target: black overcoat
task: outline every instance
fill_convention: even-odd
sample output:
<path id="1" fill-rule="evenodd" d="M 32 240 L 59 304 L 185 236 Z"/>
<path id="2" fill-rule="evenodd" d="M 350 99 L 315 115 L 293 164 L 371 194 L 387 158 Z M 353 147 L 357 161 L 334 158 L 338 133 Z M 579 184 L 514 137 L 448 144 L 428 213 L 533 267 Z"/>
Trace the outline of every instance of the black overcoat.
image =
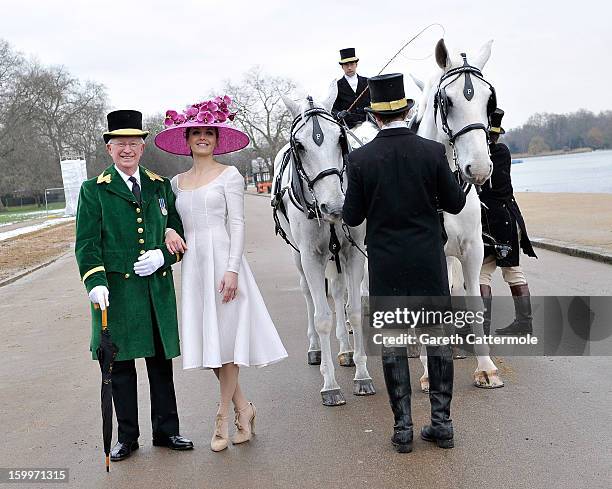
<path id="1" fill-rule="evenodd" d="M 350 85 L 344 76 L 338 80 L 338 94 L 332 109 L 332 114 L 336 114 L 340 111 L 349 109 L 359 94 L 368 87 L 367 78 L 357 75 L 358 79 L 357 92 L 354 92 Z M 366 91 L 345 119 L 350 129 L 366 120 L 366 115 L 364 108 L 370 106 L 370 96 L 369 91 Z"/>
<path id="2" fill-rule="evenodd" d="M 350 153 L 348 167 L 348 184 L 343 211 L 343 219 L 350 226 L 357 226 L 367 218 L 366 231 L 370 287 L 370 296 L 449 296 L 449 289 L 441 226 L 437 211 L 437 205 L 449 213 L 456 214 L 465 206 L 465 195 L 451 173 L 443 145 L 420 137 L 407 128 L 383 129 L 370 143 Z"/>
<path id="3" fill-rule="evenodd" d="M 513 194 L 513 189 L 511 181 L 511 155 L 507 146 L 502 143 L 490 144 L 491 159 L 493 164 L 493 171 L 490 185 L 488 181 L 483 187 L 479 195 L 481 200 L 486 205 L 482 209 L 482 221 L 483 231 L 489 234 L 499 243 L 511 246 L 511 250 L 505 258 L 496 258 L 496 264 L 500 267 L 510 267 L 519 265 L 519 246 L 528 256 L 537 257 L 528 236 L 525 222 Z M 485 246 L 485 257 L 495 253 L 494 247 Z M 520 243 L 517 225 L 520 230 Z"/>

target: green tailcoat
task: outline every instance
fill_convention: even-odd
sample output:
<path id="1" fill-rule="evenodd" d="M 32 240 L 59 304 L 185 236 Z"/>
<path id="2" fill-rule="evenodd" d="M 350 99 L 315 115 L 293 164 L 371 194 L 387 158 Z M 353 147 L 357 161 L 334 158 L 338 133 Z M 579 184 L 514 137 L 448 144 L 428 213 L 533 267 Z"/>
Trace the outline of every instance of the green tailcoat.
<path id="1" fill-rule="evenodd" d="M 175 197 L 168 180 L 140 167 L 141 203 L 137 203 L 134 196 L 113 165 L 105 170 L 100 176 L 85 181 L 81 186 L 76 222 L 76 235 L 75 252 L 81 278 L 88 292 L 95 286 L 103 285 L 109 288 L 108 326 L 113 341 L 119 349 L 116 360 L 125 360 L 153 356 L 155 352 L 153 334 L 153 324 L 159 325 L 160 334 L 167 360 L 180 355 L 175 293 L 171 266 L 181 260 L 180 254 L 170 254 L 164 244 L 165 228 L 172 228 L 183 236 L 183 228 L 175 207 Z M 148 250 L 160 249 L 164 256 L 164 265 L 150 276 L 142 277 L 135 274 L 133 267 L 139 256 Z M 94 360 L 100 340 L 101 313 L 92 306 L 92 331 L 90 349 Z"/>

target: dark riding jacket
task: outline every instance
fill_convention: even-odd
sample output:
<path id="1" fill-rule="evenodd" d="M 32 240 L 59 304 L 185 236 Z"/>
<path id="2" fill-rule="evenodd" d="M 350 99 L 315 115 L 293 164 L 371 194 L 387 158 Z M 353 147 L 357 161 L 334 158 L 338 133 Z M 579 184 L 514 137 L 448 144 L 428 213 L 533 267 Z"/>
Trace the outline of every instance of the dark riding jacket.
<path id="1" fill-rule="evenodd" d="M 514 197 L 511 179 L 511 155 L 507 146 L 502 143 L 490 144 L 491 159 L 493 164 L 493 171 L 490 182 L 484 184 L 479 195 L 481 201 L 486 207 L 482 206 L 482 222 L 483 232 L 492 236 L 496 242 L 511 246 L 511 250 L 505 258 L 497 257 L 496 262 L 498 267 L 510 267 L 519 265 L 519 246 L 527 256 L 537 257 L 527 234 L 526 225 L 518 205 Z M 485 246 L 485 257 L 495 253 L 493 246 Z M 520 242 L 518 230 L 520 228 Z M 485 244 L 487 240 L 485 235 Z"/>
<path id="2" fill-rule="evenodd" d="M 407 128 L 382 129 L 371 142 L 349 153 L 348 172 L 348 185 L 343 210 L 343 220 L 350 226 L 357 226 L 367 219 L 366 230 L 370 287 L 370 295 L 375 296 L 449 296 L 449 288 L 441 225 L 437 210 L 438 206 L 449 213 L 457 214 L 464 208 L 466 197 L 450 170 L 443 145 L 420 137 Z"/>

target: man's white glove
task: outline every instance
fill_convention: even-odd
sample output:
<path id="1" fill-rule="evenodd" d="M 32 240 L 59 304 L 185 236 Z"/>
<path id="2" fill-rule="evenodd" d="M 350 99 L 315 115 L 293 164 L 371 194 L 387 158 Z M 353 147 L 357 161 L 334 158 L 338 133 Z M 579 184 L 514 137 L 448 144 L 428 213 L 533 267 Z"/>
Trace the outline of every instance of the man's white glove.
<path id="1" fill-rule="evenodd" d="M 161 267 L 164 263 L 164 258 L 163 254 L 161 250 L 150 250 L 145 253 L 141 255 L 136 263 L 134 263 L 134 270 L 137 275 L 142 276 L 148 276 L 152 274 Z"/>
<path id="2" fill-rule="evenodd" d="M 109 305 L 109 289 L 105 286 L 97 286 L 93 288 L 89 293 L 89 297 L 92 303 L 99 305 L 101 310 L 105 310 Z"/>

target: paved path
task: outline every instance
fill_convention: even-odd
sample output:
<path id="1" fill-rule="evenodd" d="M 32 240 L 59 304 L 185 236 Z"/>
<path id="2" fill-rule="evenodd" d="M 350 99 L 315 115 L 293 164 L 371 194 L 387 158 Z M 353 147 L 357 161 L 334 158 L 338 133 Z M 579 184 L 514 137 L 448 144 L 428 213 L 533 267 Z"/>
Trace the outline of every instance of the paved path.
<path id="1" fill-rule="evenodd" d="M 273 234 L 268 200 L 250 195 L 247 199 L 247 256 L 290 356 L 288 360 L 264 369 L 244 369 L 241 379 L 245 390 L 258 408 L 258 435 L 251 443 L 215 454 L 208 448 L 217 400 L 217 383 L 211 371 L 181 371 L 180 360 L 175 360 L 175 377 L 182 434 L 194 440 L 197 449 L 183 454 L 151 446 L 148 391 L 144 361 L 138 361 L 141 433 L 141 449 L 129 460 L 112 465 L 110 475 L 104 472 L 101 445 L 99 403 L 99 370 L 87 351 L 89 332 L 87 299 L 71 255 L 0 290 L 2 337 L 0 345 L 0 410 L 3 434 L 0 450 L 0 467 L 69 467 L 71 487 L 222 488 L 303 488 L 336 487 L 392 488 L 405 487 L 434 488 L 608 488 L 612 475 L 612 415 L 610 411 L 612 358 L 510 358 L 498 359 L 507 387 L 491 392 L 471 387 L 472 360 L 457 361 L 453 409 L 457 448 L 443 451 L 417 439 L 413 454 L 396 455 L 389 443 L 392 422 L 378 357 L 368 363 L 379 394 L 364 399 L 351 396 L 352 369 L 338 368 L 338 379 L 349 400 L 344 407 L 326 408 L 320 405 L 318 368 L 306 366 L 305 306 L 287 246 Z M 611 266 L 540 250 L 540 260 L 524 261 L 534 294 L 612 294 Z M 428 399 L 418 391 L 413 398 L 415 429 L 428 422 Z M 413 360 L 412 384 L 416 387 L 421 365 Z M 508 294 L 504 286 L 497 281 L 493 292 Z"/>

